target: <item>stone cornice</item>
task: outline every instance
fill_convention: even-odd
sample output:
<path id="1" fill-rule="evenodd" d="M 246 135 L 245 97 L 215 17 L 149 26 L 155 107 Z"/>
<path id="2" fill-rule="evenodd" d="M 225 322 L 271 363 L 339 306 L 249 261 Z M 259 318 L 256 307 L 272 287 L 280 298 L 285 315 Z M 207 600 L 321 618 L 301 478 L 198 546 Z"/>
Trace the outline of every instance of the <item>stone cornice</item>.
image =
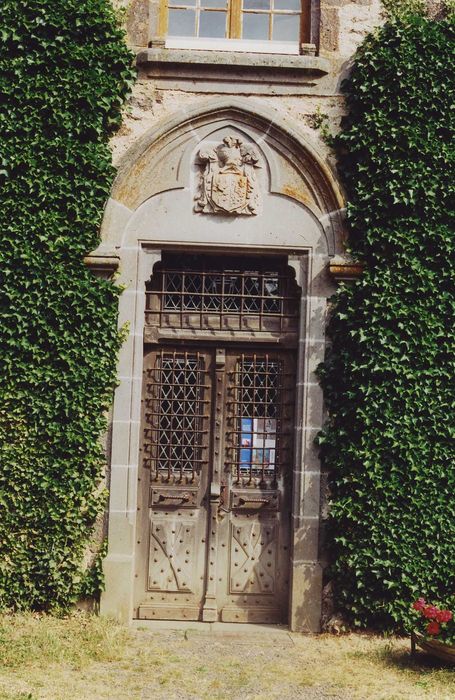
<path id="1" fill-rule="evenodd" d="M 352 259 L 348 257 L 336 256 L 329 262 L 329 271 L 331 275 L 337 282 L 348 281 L 354 281 L 362 276 L 364 268 L 364 263 Z"/>

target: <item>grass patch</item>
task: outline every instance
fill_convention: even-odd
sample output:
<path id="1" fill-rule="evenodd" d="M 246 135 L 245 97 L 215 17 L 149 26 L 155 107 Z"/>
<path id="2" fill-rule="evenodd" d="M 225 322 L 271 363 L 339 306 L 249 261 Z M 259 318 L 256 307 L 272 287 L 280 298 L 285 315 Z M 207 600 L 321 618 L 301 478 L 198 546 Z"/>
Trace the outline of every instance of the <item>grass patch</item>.
<path id="1" fill-rule="evenodd" d="M 83 613 L 74 614 L 64 618 L 29 613 L 24 614 L 0 616 L 0 666 L 12 669 L 37 666 L 42 667 L 50 664 L 65 665 L 75 669 L 81 669 L 94 662 L 108 662 L 121 659 L 125 652 L 125 645 L 130 636 L 127 630 L 108 619 L 96 617 Z"/>
<path id="2" fill-rule="evenodd" d="M 339 637 L 294 635 L 277 640 L 265 633 L 248 638 L 248 634 L 220 637 L 214 634 L 184 633 L 170 631 L 128 630 L 112 621 L 80 613 L 63 619 L 28 614 L 0 617 L 0 700 L 183 700 L 291 700 L 309 698 L 346 700 L 455 700 L 454 673 L 421 653 L 412 660 L 408 640 L 360 634 Z"/>

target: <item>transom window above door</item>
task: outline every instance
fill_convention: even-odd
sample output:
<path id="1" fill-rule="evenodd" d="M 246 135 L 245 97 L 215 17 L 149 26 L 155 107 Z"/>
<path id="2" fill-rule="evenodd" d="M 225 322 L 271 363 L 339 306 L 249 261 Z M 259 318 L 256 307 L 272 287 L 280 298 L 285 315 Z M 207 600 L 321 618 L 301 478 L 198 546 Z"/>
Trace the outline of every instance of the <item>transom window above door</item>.
<path id="1" fill-rule="evenodd" d="M 211 48 L 221 50 L 267 51 L 273 53 L 299 53 L 300 42 L 305 40 L 307 18 L 304 6 L 307 0 L 168 0 L 167 12 L 166 45 L 170 48 Z"/>
<path id="2" fill-rule="evenodd" d="M 184 257 L 171 253 L 163 253 L 161 262 L 156 265 L 153 276 L 146 285 L 145 326 L 151 328 L 159 328 L 163 333 L 168 329 L 175 329 L 182 332 L 189 331 L 192 336 L 202 333 L 215 338 L 215 333 L 248 333 L 251 338 L 258 333 L 295 339 L 298 330 L 300 291 L 285 257 L 266 257 L 193 255 L 188 254 Z"/>

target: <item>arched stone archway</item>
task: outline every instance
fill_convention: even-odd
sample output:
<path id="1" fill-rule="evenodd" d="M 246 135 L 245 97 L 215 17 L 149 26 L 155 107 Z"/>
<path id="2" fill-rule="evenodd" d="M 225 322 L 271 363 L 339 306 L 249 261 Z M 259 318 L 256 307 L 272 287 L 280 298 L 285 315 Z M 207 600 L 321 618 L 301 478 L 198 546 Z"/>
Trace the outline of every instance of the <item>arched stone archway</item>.
<path id="1" fill-rule="evenodd" d="M 248 99 L 215 99 L 194 110 L 183 110 L 142 137 L 122 160 L 104 216 L 101 244 L 91 258 L 100 264 L 118 261 L 120 282 L 125 288 L 119 303 L 119 325 L 128 327 L 128 334 L 119 358 L 119 383 L 113 407 L 109 521 L 109 550 L 104 566 L 107 587 L 101 601 L 101 611 L 125 621 L 133 619 L 137 610 L 134 595 L 134 582 L 140 568 L 136 544 L 142 537 L 137 513 L 144 501 L 138 497 L 138 467 L 141 457 L 141 407 L 144 348 L 145 286 L 164 250 L 183 257 L 189 253 L 281 257 L 293 271 L 301 292 L 298 334 L 294 353 L 297 361 L 292 479 L 289 623 L 292 630 L 318 631 L 320 619 L 322 576 L 319 548 L 320 492 L 320 468 L 313 441 L 322 423 L 322 394 L 313 371 L 323 358 L 327 298 L 335 291 L 328 270 L 329 259 L 343 251 L 342 198 L 332 174 L 312 143 L 279 114 Z M 221 169 L 216 157 L 223 142 L 243 151 L 241 168 Z M 224 192 L 216 194 L 209 188 L 220 183 L 219 173 L 226 175 Z M 255 206 L 248 209 L 242 199 L 254 192 Z M 210 189 L 202 206 L 201 187 Z"/>

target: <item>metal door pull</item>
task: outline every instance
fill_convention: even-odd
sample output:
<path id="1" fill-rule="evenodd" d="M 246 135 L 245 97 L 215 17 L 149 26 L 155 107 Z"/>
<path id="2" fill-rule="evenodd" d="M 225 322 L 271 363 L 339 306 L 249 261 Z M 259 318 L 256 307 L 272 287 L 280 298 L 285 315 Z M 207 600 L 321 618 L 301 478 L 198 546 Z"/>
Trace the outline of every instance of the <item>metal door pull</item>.
<path id="1" fill-rule="evenodd" d="M 260 503 L 269 504 L 271 499 L 267 498 L 255 498 L 253 497 L 249 498 L 239 497 L 239 502 L 243 504 L 248 503 Z"/>
<path id="2" fill-rule="evenodd" d="M 189 494 L 186 493 L 182 495 L 169 495 L 159 494 L 159 501 L 168 500 L 172 500 L 189 501 Z"/>

